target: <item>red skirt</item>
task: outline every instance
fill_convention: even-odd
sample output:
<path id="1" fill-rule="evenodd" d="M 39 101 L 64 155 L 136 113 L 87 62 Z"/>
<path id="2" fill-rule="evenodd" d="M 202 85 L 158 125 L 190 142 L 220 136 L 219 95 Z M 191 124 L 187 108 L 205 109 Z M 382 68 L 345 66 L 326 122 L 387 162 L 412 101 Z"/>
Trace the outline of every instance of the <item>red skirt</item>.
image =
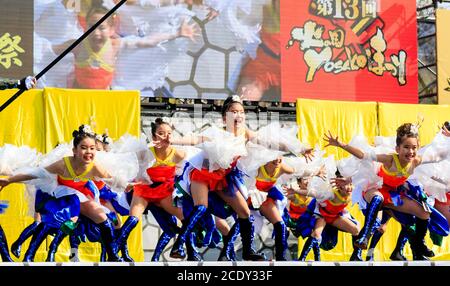
<path id="1" fill-rule="evenodd" d="M 307 208 L 306 206 L 297 206 L 291 203 L 289 206 L 289 214 L 291 218 L 296 219 L 297 219 L 306 212 Z"/>
<path id="2" fill-rule="evenodd" d="M 151 185 L 145 184 L 138 184 L 133 187 L 134 195 L 141 197 L 145 199 L 149 202 L 158 202 L 172 195 L 174 188 L 175 166 L 158 166 L 156 167 L 152 167 L 147 169 L 147 173 L 152 181 L 153 182 Z"/>
<path id="3" fill-rule="evenodd" d="M 194 182 L 203 183 L 207 185 L 210 191 L 214 191 L 223 190 L 228 186 L 226 181 L 226 177 L 225 176 L 229 173 L 229 169 L 225 170 L 221 169 L 211 172 L 210 172 L 206 169 L 199 170 L 194 168 L 191 172 L 190 177 L 191 182 Z"/>

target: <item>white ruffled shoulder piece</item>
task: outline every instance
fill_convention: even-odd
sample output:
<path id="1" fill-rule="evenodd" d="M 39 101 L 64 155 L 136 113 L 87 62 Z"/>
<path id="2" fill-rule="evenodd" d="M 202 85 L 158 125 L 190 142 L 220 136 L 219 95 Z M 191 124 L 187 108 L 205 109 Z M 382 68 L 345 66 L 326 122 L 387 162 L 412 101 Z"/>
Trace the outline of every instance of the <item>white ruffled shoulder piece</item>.
<path id="1" fill-rule="evenodd" d="M 141 136 L 142 137 L 138 138 L 127 133 L 123 135 L 118 139 L 111 144 L 111 152 L 117 153 L 138 152 L 142 151 L 143 150 L 148 150 L 149 147 L 147 143 L 145 134 L 141 134 Z"/>
<path id="2" fill-rule="evenodd" d="M 135 153 L 139 164 L 139 170 L 136 178 L 143 181 L 147 182 L 151 182 L 146 171 L 147 168 L 154 164 L 156 160 L 152 152 L 149 150 L 150 146 L 147 142 L 147 137 L 144 133 L 138 138 L 129 134 L 124 134 L 117 140 L 112 143 L 110 152 L 115 153 Z"/>
<path id="3" fill-rule="evenodd" d="M 263 146 L 249 141 L 246 145 L 247 151 L 247 155 L 241 158 L 239 162 L 242 167 L 242 171 L 246 174 L 251 177 L 255 177 L 257 175 L 259 168 L 267 163 L 276 159 L 279 157 L 283 156 L 284 153 L 280 151 L 267 149 L 267 148 Z"/>
<path id="4" fill-rule="evenodd" d="M 245 146 L 246 141 L 244 136 L 235 136 L 231 133 L 219 128 L 215 126 L 211 126 L 199 134 L 210 139 L 196 146 L 204 151 L 199 153 L 191 159 L 193 159 L 202 154 L 204 158 L 203 157 L 202 167 L 206 167 L 211 172 L 220 169 L 225 169 L 230 168 L 233 161 L 238 157 L 242 157 L 247 155 L 247 150 Z M 203 165 L 207 162 L 207 166 Z M 197 164 L 196 168 L 199 168 Z"/>
<path id="5" fill-rule="evenodd" d="M 375 149 L 374 149 L 376 154 L 388 154 L 395 153 L 396 141 L 396 136 L 384 137 L 386 136 L 375 136 L 374 141 Z"/>
<path id="6" fill-rule="evenodd" d="M 121 48 L 117 60 L 115 74 L 112 85 L 113 89 L 137 89 L 141 90 L 147 88 L 154 90 L 164 86 L 166 77 L 168 76 L 170 63 L 176 61 L 181 55 L 185 55 L 188 49 L 189 39 L 184 37 L 179 37 L 169 41 L 163 41 L 153 47 L 138 48 L 135 44 L 137 42 L 158 34 L 168 34 L 173 35 L 177 33 L 184 21 L 190 21 L 194 14 L 183 5 L 176 5 L 156 8 L 151 6 L 123 5 L 119 10 L 120 21 L 119 34 L 122 36 L 121 41 Z M 147 64 L 143 64 L 143 59 L 152 59 Z M 139 73 L 136 73 L 136 66 L 139 66 Z"/>
<path id="7" fill-rule="evenodd" d="M 363 197 L 363 192 L 369 189 L 377 189 L 381 187 L 383 182 L 382 178 L 377 175 L 381 164 L 377 162 L 365 159 L 361 160 L 353 156 L 349 156 L 339 161 L 337 165 L 338 169 L 342 176 L 351 178 L 352 182 L 355 187 L 352 193 L 352 200 L 353 204 L 358 203 L 361 210 L 366 208 L 366 203 Z M 377 148 L 369 145 L 366 138 L 362 135 L 356 135 L 348 145 L 361 149 L 364 153 L 373 152 L 380 154 L 390 148 L 390 139 L 384 139 L 380 137 L 377 142 L 379 144 Z"/>
<path id="8" fill-rule="evenodd" d="M 431 197 L 436 199 L 441 202 L 447 202 L 446 192 L 450 192 L 450 172 L 447 171 L 450 170 L 450 160 L 446 159 L 439 162 L 433 163 L 427 163 L 421 164 L 415 168 L 413 173 L 407 180 L 414 179 L 422 184 L 425 192 Z"/>
<path id="9" fill-rule="evenodd" d="M 321 178 L 317 177 L 313 177 L 309 182 L 307 188 L 308 192 L 308 196 L 311 196 L 316 198 L 318 203 L 319 202 L 323 202 L 334 198 L 334 195 L 331 184 L 330 184 L 329 180 L 325 180 Z"/>
<path id="10" fill-rule="evenodd" d="M 39 161 L 39 166 L 44 167 L 50 166 L 52 164 L 62 159 L 67 156 L 73 156 L 73 141 L 72 141 L 68 143 L 61 143 L 48 153 L 42 156 L 40 162 Z"/>
<path id="11" fill-rule="evenodd" d="M 261 28 L 261 22 L 254 25 L 246 23 L 246 21 L 252 17 L 252 4 L 255 5 L 254 0 L 205 0 L 203 4 L 215 10 L 219 13 L 217 20 L 222 24 L 224 28 L 230 31 L 234 35 L 236 47 L 238 51 L 242 52 L 246 51 L 248 46 L 258 46 L 261 42 L 259 35 Z M 249 54 L 252 58 L 256 57 L 256 54 L 250 52 Z"/>
<path id="12" fill-rule="evenodd" d="M 450 137 L 447 137 L 440 132 L 434 137 L 431 143 L 419 149 L 418 154 L 422 159 L 423 162 L 429 162 L 438 161 L 446 158 L 450 158 Z"/>
<path id="13" fill-rule="evenodd" d="M 25 145 L 21 146 L 17 146 L 10 144 L 6 144 L 0 147 L 0 175 L 10 175 L 18 170 L 24 168 L 37 166 L 41 155 L 36 149 L 30 147 Z"/>
<path id="14" fill-rule="evenodd" d="M 129 152 L 121 153 L 98 151 L 96 154 L 95 161 L 102 167 L 111 175 L 112 179 L 100 179 L 110 186 L 113 191 L 118 192 L 123 192 L 128 183 L 137 177 L 139 170 L 139 164 L 138 159 L 135 152 Z"/>
<path id="15" fill-rule="evenodd" d="M 173 147 L 185 153 L 185 156 L 183 160 L 177 164 L 176 173 L 176 175 L 181 175 L 186 162 L 191 162 L 192 158 L 193 158 L 202 152 L 202 150 L 201 149 L 194 146 L 184 145 L 174 145 Z"/>
<path id="16" fill-rule="evenodd" d="M 256 134 L 256 139 L 258 143 L 268 148 L 278 150 L 282 147 L 285 148 L 297 156 L 304 152 L 308 148 L 305 144 L 301 143 L 297 136 L 298 130 L 298 126 L 294 125 L 290 127 L 288 126 L 283 126 L 278 122 L 273 122 L 259 129 Z"/>
<path id="17" fill-rule="evenodd" d="M 325 168 L 327 178 L 331 178 L 335 176 L 336 168 L 336 164 L 334 158 L 334 156 L 324 157 L 325 153 L 325 150 L 320 150 L 317 145 L 314 152 L 314 156 L 310 162 L 306 162 L 306 159 L 303 157 L 289 156 L 285 156 L 283 160 L 285 164 L 295 169 L 295 171 L 292 175 L 284 174 L 277 180 L 281 184 L 286 184 L 290 183 L 293 179 L 313 176 L 317 174 L 321 168 Z"/>

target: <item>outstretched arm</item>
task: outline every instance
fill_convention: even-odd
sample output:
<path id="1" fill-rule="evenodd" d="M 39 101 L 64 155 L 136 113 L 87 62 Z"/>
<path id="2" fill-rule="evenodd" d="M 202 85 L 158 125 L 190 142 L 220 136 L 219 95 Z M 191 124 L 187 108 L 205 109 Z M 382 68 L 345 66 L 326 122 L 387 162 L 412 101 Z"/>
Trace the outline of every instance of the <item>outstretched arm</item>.
<path id="1" fill-rule="evenodd" d="M 182 23 L 180 28 L 177 32 L 173 33 L 155 33 L 143 38 L 122 38 L 122 47 L 131 49 L 136 48 L 145 48 L 154 47 L 163 42 L 169 41 L 175 39 L 179 37 L 184 37 L 188 38 L 195 43 L 195 37 L 199 35 L 198 29 L 195 23 L 189 25 L 187 20 Z"/>
<path id="2" fill-rule="evenodd" d="M 0 178 L 0 191 L 5 187 L 10 184 L 13 183 L 17 183 L 31 180 L 45 176 L 44 173 L 53 173 L 53 174 L 62 172 L 61 171 L 61 164 L 65 164 L 60 160 L 44 168 L 39 167 L 35 168 L 28 174 L 19 174 L 5 178 Z"/>
<path id="3" fill-rule="evenodd" d="M 353 147 L 338 140 L 338 136 L 333 136 L 331 132 L 332 131 L 328 131 L 328 134 L 324 134 L 325 137 L 323 138 L 328 144 L 324 147 L 333 146 L 338 147 L 343 149 L 359 159 L 363 159 L 365 155 L 363 151 L 358 148 L 354 147 Z"/>

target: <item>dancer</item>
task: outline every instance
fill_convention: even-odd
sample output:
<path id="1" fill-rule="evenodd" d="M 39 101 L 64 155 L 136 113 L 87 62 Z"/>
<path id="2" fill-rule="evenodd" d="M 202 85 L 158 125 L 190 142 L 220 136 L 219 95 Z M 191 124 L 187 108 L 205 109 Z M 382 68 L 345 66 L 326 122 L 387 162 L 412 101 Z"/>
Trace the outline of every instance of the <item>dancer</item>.
<path id="1" fill-rule="evenodd" d="M 194 201 L 194 208 L 190 215 L 183 222 L 183 226 L 171 253 L 171 257 L 181 258 L 185 257 L 183 245 L 199 219 L 203 217 L 208 207 L 208 192 L 214 192 L 234 210 L 237 215 L 243 246 L 242 259 L 247 260 L 263 260 L 263 256 L 255 251 L 252 246 L 254 238 L 253 224 L 250 215 L 250 210 L 246 202 L 246 189 L 243 183 L 243 175 L 239 165 L 239 158 L 246 155 L 245 142 L 251 140 L 258 140 L 258 134 L 248 129 L 245 124 L 245 115 L 243 103 L 239 96 L 235 95 L 227 98 L 222 106 L 222 114 L 225 130 L 212 126 L 198 136 L 184 137 L 172 142 L 181 145 L 197 145 L 203 151 L 191 158 L 185 167 L 182 175 L 177 183 L 177 193 L 181 195 L 190 193 Z M 310 154 L 311 149 L 298 150 Z"/>
<path id="2" fill-rule="evenodd" d="M 361 160 L 363 159 L 372 162 L 380 162 L 381 164 L 377 175 L 383 179 L 383 185 L 380 189 L 372 188 L 363 191 L 363 196 L 365 201 L 369 203 L 366 212 L 366 217 L 364 226 L 360 232 L 359 237 L 354 243 L 355 246 L 362 249 L 367 249 L 368 242 L 378 213 L 382 206 L 405 213 L 414 215 L 416 219 L 416 231 L 414 237 L 412 237 L 411 244 L 413 251 L 414 260 L 422 260 L 427 259 L 424 252 L 428 249 L 424 243 L 424 239 L 427 229 L 430 213 L 424 208 L 423 204 L 412 199 L 400 187 L 405 183 L 416 167 L 423 163 L 423 159 L 416 154 L 419 148 L 418 131 L 418 126 L 410 123 L 406 123 L 397 128 L 396 147 L 396 153 L 392 154 L 377 154 L 371 150 L 364 152 L 358 148 L 341 142 L 329 132 L 324 139 L 328 144 L 325 146 L 335 146 L 345 150 Z"/>
<path id="3" fill-rule="evenodd" d="M 326 225 L 330 225 L 342 231 L 350 233 L 355 241 L 359 231 L 358 225 L 346 209 L 349 202 L 353 187 L 351 183 L 344 179 L 337 172 L 337 177 L 331 179 L 332 186 L 326 186 L 326 183 L 320 182 L 317 185 L 313 180 L 324 180 L 317 178 L 313 178 L 307 189 L 292 189 L 289 193 L 293 191 L 297 194 L 314 197 L 317 201 L 315 213 L 315 222 L 313 230 L 304 246 L 301 254 L 299 260 L 304 261 L 312 247 L 316 260 L 320 261 L 320 246 L 322 239 L 322 234 Z M 361 249 L 355 247 L 350 260 L 353 261 L 362 261 L 361 254 Z M 313 186 L 324 186 L 316 189 Z M 332 191 L 331 187 L 335 188 Z"/>
<path id="4" fill-rule="evenodd" d="M 282 162 L 282 157 L 279 157 L 259 167 L 255 180 L 255 187 L 257 192 L 262 192 L 267 193 L 266 197 L 260 200 L 262 202 L 252 202 L 252 197 L 254 200 L 257 196 L 249 196 L 248 202 L 251 209 L 259 210 L 259 212 L 273 224 L 275 235 L 275 259 L 278 261 L 286 261 L 285 253 L 287 248 L 286 226 L 281 215 L 281 210 L 285 208 L 278 205 L 288 202 L 276 184 L 279 177 L 285 174 L 290 175 L 296 171 L 291 167 Z"/>
<path id="5" fill-rule="evenodd" d="M 127 240 L 129 235 L 139 222 L 140 218 L 150 203 L 161 208 L 170 214 L 175 215 L 178 219 L 183 220 L 183 216 L 182 209 L 173 206 L 172 199 L 172 193 L 174 189 L 174 184 L 177 166 L 183 161 L 186 155 L 183 151 L 177 149 L 171 145 L 172 129 L 169 123 L 165 122 L 159 117 L 151 124 L 152 132 L 152 139 L 155 146 L 151 147 L 147 152 L 147 160 L 152 161 L 150 167 L 145 167 L 146 171 L 151 183 L 137 183 L 133 185 L 133 196 L 131 204 L 130 215 L 125 222 L 121 229 L 117 242 L 119 246 L 123 245 Z M 142 177 L 137 180 L 143 180 Z"/>
<path id="6" fill-rule="evenodd" d="M 117 248 L 114 241 L 113 227 L 111 223 L 107 218 L 106 214 L 95 198 L 95 193 L 87 186 L 90 178 L 101 178 L 108 179 L 113 184 L 121 184 L 120 180 L 114 178 L 104 169 L 94 161 L 96 152 L 95 143 L 95 136 L 88 126 L 81 125 L 78 130 L 73 131 L 73 156 L 65 157 L 47 167 L 35 169 L 27 174 L 19 174 L 6 178 L 0 179 L 0 190 L 9 184 L 31 180 L 39 178 L 53 178 L 52 174 L 56 174 L 58 186 L 61 193 L 69 193 L 74 194 L 80 199 L 80 212 L 98 224 L 101 232 L 102 239 L 105 245 L 108 255 L 108 261 L 121 261 L 121 258 L 117 256 Z M 42 242 L 45 237 L 48 230 L 43 227 L 37 236 L 33 236 L 32 245 L 37 248 Z"/>

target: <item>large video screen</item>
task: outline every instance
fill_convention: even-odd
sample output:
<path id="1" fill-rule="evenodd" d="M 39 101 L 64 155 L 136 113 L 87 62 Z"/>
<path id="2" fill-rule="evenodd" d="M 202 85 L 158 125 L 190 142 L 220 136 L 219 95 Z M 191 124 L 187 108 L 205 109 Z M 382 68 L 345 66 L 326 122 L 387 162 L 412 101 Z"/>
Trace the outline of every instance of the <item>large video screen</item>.
<path id="1" fill-rule="evenodd" d="M 293 102 L 300 97 L 324 99 L 363 100 L 397 102 L 417 102 L 417 37 L 415 11 L 415 0 L 384 1 L 377 0 L 140 0 L 129 0 L 39 80 L 39 86 L 89 89 L 140 90 L 142 96 L 206 99 L 223 99 L 232 94 L 237 94 L 248 100 Z M 37 74 L 99 20 L 120 1 L 113 0 L 2 0 L 2 16 L 0 20 L 0 76 L 18 78 L 30 74 Z"/>
<path id="2" fill-rule="evenodd" d="M 180 98 L 195 98 L 222 99 L 230 94 L 243 93 L 270 101 L 280 100 L 280 61 L 278 40 L 279 28 L 279 1 L 263 0 L 207 0 L 203 1 L 187 0 L 128 0 L 117 12 L 100 26 L 39 81 L 40 86 L 99 89 L 139 89 L 143 96 L 160 96 Z M 32 72 L 36 74 L 101 18 L 119 1 L 111 0 L 100 1 L 92 0 L 2 0 L 2 15 L 0 32 L 6 40 L 11 40 L 12 44 L 9 49 L 17 49 L 1 58 L 0 75 L 7 77 L 19 77 Z M 270 60 L 274 63 L 262 70 L 266 63 L 257 58 L 261 47 L 265 48 Z"/>

